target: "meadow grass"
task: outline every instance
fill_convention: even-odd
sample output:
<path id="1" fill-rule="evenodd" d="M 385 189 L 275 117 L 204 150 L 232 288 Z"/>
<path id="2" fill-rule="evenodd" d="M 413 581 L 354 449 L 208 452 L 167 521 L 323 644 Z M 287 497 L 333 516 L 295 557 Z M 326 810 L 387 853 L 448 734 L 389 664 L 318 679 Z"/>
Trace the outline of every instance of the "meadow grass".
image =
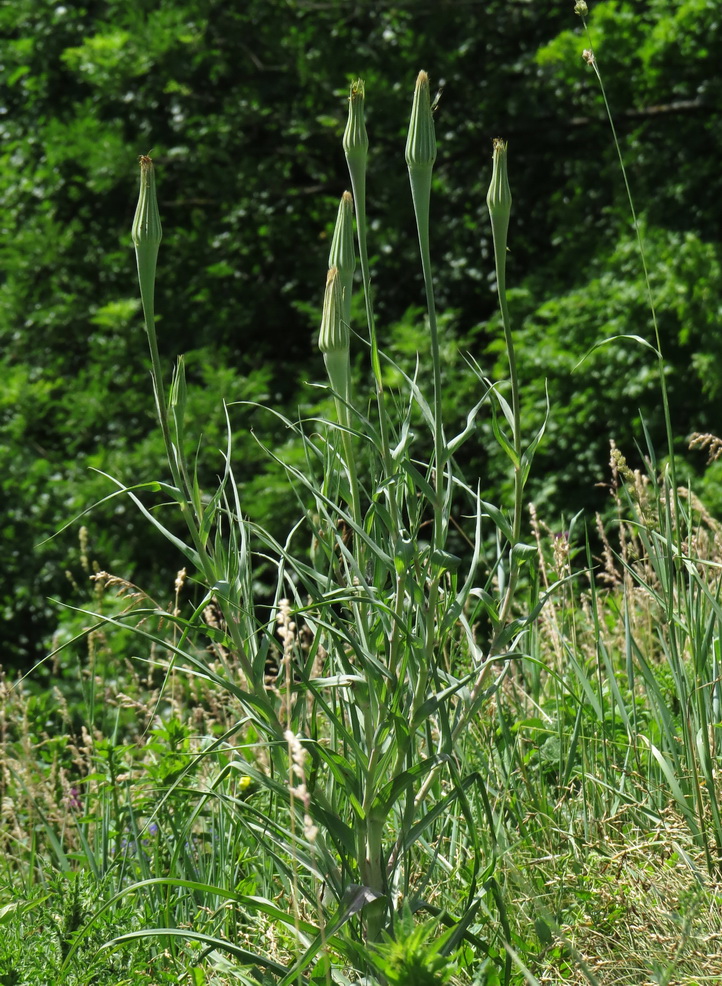
<path id="1" fill-rule="evenodd" d="M 153 161 L 140 158 L 141 188 L 133 230 L 155 399 L 170 479 L 114 484 L 175 547 L 184 566 L 161 604 L 118 576 L 93 571 L 95 597 L 51 656 L 59 674 L 55 694 L 33 695 L 24 683 L 3 682 L 0 776 L 4 815 L 0 920 L 9 931 L 0 947 L 0 982 L 107 983 L 143 982 L 316 984 L 682 983 L 715 981 L 721 974 L 718 909 L 722 830 L 716 783 L 720 713 L 720 527 L 690 490 L 677 486 L 660 340 L 647 345 L 658 365 L 670 445 L 661 464 L 648 445 L 645 471 L 633 471 L 612 446 L 609 478 L 617 524 L 599 528 L 602 557 L 593 557 L 594 518 L 551 526 L 525 503 L 525 490 L 544 429 L 529 435 L 524 426 L 523 367 L 517 367 L 504 272 L 511 197 L 507 144 L 495 140 L 488 202 L 509 378 L 491 381 L 471 355 L 480 398 L 458 421 L 442 420 L 443 375 L 431 261 L 429 206 L 436 147 L 428 77 L 422 71 L 416 82 L 406 151 L 426 299 L 431 366 L 408 373 L 378 344 L 367 246 L 365 89 L 361 80 L 351 86 L 344 146 L 352 188 L 340 201 L 318 341 L 328 377 L 327 415 L 292 419 L 268 407 L 294 437 L 301 460 L 267 450 L 284 468 L 300 519 L 282 542 L 246 517 L 230 436 L 248 407 L 227 404 L 228 437 L 216 491 L 202 491 L 188 452 L 197 439 L 185 433 L 186 378 L 181 358 L 167 387 L 153 310 L 156 263 L 162 236 Z M 509 462 L 510 502 L 489 502 L 458 463 L 480 415 L 486 415 Z M 352 346 L 368 353 L 372 393 L 357 394 L 350 371 Z M 86 648 L 76 672 L 81 699 L 70 708 L 61 688 L 80 640 Z M 365 327 L 350 323 L 356 256 L 364 292 Z M 271 590 L 258 591 L 260 569 L 275 573 Z M 23 944 L 35 927 L 38 948 Z M 387 366 L 400 386 L 385 385 Z"/>

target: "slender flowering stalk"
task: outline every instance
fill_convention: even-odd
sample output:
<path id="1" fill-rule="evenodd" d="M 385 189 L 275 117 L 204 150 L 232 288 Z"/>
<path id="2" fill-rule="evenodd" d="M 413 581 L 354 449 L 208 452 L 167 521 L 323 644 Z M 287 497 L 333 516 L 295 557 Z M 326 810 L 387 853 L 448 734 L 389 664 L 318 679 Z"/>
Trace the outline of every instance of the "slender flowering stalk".
<path id="1" fill-rule="evenodd" d="M 352 186 L 353 200 L 355 204 L 360 261 L 362 270 L 367 321 L 371 347 L 372 367 L 376 383 L 377 392 L 382 394 L 383 390 L 370 287 L 370 279 L 366 235 L 366 174 L 369 140 L 365 124 L 365 86 L 363 80 L 359 79 L 351 84 L 349 96 L 349 113 L 343 139 L 343 146 Z"/>
<path id="2" fill-rule="evenodd" d="M 429 230 L 430 199 L 432 174 L 437 152 L 434 123 L 431 106 L 429 77 L 425 71 L 420 71 L 416 81 L 405 153 L 417 226 L 429 321 L 434 390 L 435 491 L 436 499 L 434 514 L 434 547 L 440 550 L 445 540 L 445 529 L 442 506 L 443 492 L 444 443 L 442 413 L 440 356 L 430 255 Z"/>
<path id="3" fill-rule="evenodd" d="M 490 653 L 494 654 L 499 636 L 503 633 L 510 614 L 519 575 L 519 560 L 515 556 L 514 549 L 521 539 L 524 478 L 523 473 L 520 398 L 520 386 L 506 293 L 506 259 L 508 232 L 512 198 L 508 179 L 507 156 L 507 142 L 497 137 L 493 142 L 492 176 L 487 196 L 487 203 L 492 227 L 498 295 L 504 331 L 510 378 L 513 434 L 512 438 L 514 473 L 514 499 L 512 523 L 512 539 L 509 558 L 509 576 L 500 610 L 497 630 L 490 646 Z M 474 707 L 486 675 L 484 668 L 473 686 L 470 707 Z"/>
<path id="4" fill-rule="evenodd" d="M 152 160 L 149 156 L 143 155 L 139 157 L 140 171 L 140 184 L 139 197 L 133 222 L 131 234 L 136 253 L 140 289 L 146 322 L 154 320 L 154 293 L 157 259 L 162 236 L 162 231 L 155 184 L 155 171 Z"/>
<path id="5" fill-rule="evenodd" d="M 366 192 L 366 171 L 369 142 L 365 124 L 364 104 L 365 96 L 365 87 L 362 79 L 351 84 L 349 98 L 349 113 L 343 140 L 343 146 L 352 186 L 353 198 L 355 205 L 360 258 L 364 288 L 367 320 L 371 344 L 373 372 L 376 380 L 377 390 L 382 389 L 380 367 L 376 338 L 370 288 L 370 279 L 366 239 L 366 216 L 365 212 Z"/>
<path id="6" fill-rule="evenodd" d="M 520 389 L 506 293 L 506 264 L 507 242 L 512 199 L 508 178 L 507 161 L 507 143 L 498 138 L 493 141 L 493 154 L 492 177 L 487 196 L 487 203 L 492 227 L 498 294 L 502 318 L 510 375 L 512 413 L 513 417 L 513 446 L 515 458 L 515 495 L 513 524 L 513 543 L 519 542 L 521 529 L 523 483 L 520 414 Z M 508 591 L 507 598 L 512 598 Z"/>
<path id="7" fill-rule="evenodd" d="M 486 200 L 489 211 L 495 248 L 495 258 L 497 265 L 497 273 L 505 281 L 506 257 L 506 250 L 512 199 L 508 178 L 507 157 L 507 142 L 497 138 L 493 143 L 493 156 L 492 177 Z"/>
<path id="8" fill-rule="evenodd" d="M 598 82 L 618 158 L 637 241 L 654 335 L 667 442 L 668 446 L 670 478 L 673 494 L 676 501 L 678 487 L 676 461 L 674 450 L 674 436 L 671 419 L 664 360 L 656 308 L 650 282 L 644 243 L 624 160 L 601 72 L 594 53 L 591 36 L 587 22 L 588 7 L 584 0 L 579 0 L 575 5 L 575 12 L 581 17 L 590 47 L 582 52 L 584 60 L 593 70 Z M 679 517 L 679 504 L 675 502 L 675 508 Z"/>
<path id="9" fill-rule="evenodd" d="M 154 318 L 154 294 L 157 260 L 162 234 L 157 198 L 154 167 L 150 156 L 140 156 L 140 185 L 138 201 L 131 232 L 136 254 L 139 283 L 151 358 L 152 376 L 157 412 L 173 482 L 181 495 L 179 504 L 205 577 L 210 586 L 219 581 L 212 561 L 198 527 L 203 518 L 194 516 L 192 496 L 183 461 L 183 450 L 178 442 L 174 443 L 171 434 Z M 218 598 L 246 677 L 252 681 L 253 670 L 231 606 L 226 600 Z M 182 364 L 172 390 L 173 410 L 182 413 L 184 379 Z M 183 429 L 177 429 L 179 435 Z"/>
<path id="10" fill-rule="evenodd" d="M 190 501 L 190 487 L 181 464 L 182 452 L 173 442 L 170 429 L 163 377 L 155 327 L 154 308 L 154 297 L 157 261 L 162 235 L 162 231 L 156 191 L 155 170 L 152 160 L 149 156 L 143 155 L 139 157 L 140 171 L 140 181 L 139 196 L 131 232 L 131 236 L 135 249 L 140 291 L 151 358 L 153 383 L 158 417 L 160 422 L 172 475 L 177 486 Z M 180 390 L 180 378 L 172 388 L 173 400 L 177 400 Z M 183 372 L 179 366 L 179 374 Z"/>
<path id="11" fill-rule="evenodd" d="M 371 362 L 375 383 L 383 466 L 387 481 L 386 488 L 389 509 L 394 526 L 398 526 L 396 495 L 391 479 L 395 471 L 390 452 L 391 445 L 388 433 L 388 421 L 385 406 L 385 400 L 373 307 L 367 244 L 366 203 L 366 174 L 369 140 L 365 124 L 365 86 L 363 80 L 359 79 L 350 85 L 348 118 L 343 140 L 343 146 L 351 181 L 356 218 L 358 244 L 364 291 L 366 317 L 369 335 Z"/>
<path id="12" fill-rule="evenodd" d="M 348 323 L 344 318 L 344 304 L 342 282 L 343 277 L 338 267 L 333 266 L 328 271 L 318 346 L 323 354 L 327 372 L 334 395 L 338 420 L 341 427 L 346 463 L 350 481 L 352 513 L 356 524 L 361 524 L 360 502 L 353 450 L 351 445 L 349 405 L 351 396 L 350 375 L 350 332 Z"/>
<path id="13" fill-rule="evenodd" d="M 143 155 L 139 157 L 140 171 L 139 196 L 131 232 L 131 236 L 135 249 L 140 291 L 151 358 L 153 380 L 157 411 L 162 430 L 172 474 L 175 481 L 179 479 L 176 457 L 170 435 L 161 362 L 157 342 L 154 313 L 154 299 L 157 259 L 162 236 L 162 230 L 157 199 L 154 164 L 149 156 Z"/>

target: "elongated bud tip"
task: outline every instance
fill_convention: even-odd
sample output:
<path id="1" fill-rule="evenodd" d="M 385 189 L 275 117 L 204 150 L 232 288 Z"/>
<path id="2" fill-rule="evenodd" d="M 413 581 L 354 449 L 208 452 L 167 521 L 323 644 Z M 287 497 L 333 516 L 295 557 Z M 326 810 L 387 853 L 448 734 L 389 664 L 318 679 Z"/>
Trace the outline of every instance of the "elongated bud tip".
<path id="1" fill-rule="evenodd" d="M 341 280 L 338 268 L 333 265 L 328 272 L 325 292 L 322 318 L 318 344 L 321 352 L 325 354 L 343 353 L 349 349 L 350 343 L 349 326 L 342 321 L 342 295 Z"/>
<path id="2" fill-rule="evenodd" d="M 422 166 L 431 167 L 435 161 L 437 152 L 433 117 L 430 94 L 430 84 L 428 74 L 422 70 L 417 77 L 414 93 L 411 117 L 406 146 L 406 161 L 409 168 Z"/>
<path id="3" fill-rule="evenodd" d="M 337 267 L 342 275 L 352 275 L 355 268 L 355 258 L 353 224 L 353 199 L 350 192 L 344 191 L 340 202 L 330 250 L 328 263 L 330 268 Z"/>
<path id="4" fill-rule="evenodd" d="M 347 123 L 343 139 L 343 146 L 346 157 L 359 160 L 365 164 L 369 143 L 368 136 L 365 125 L 364 113 L 365 93 L 365 85 L 363 80 L 359 79 L 351 84 L 349 96 L 349 111 Z"/>
<path id="5" fill-rule="evenodd" d="M 139 158 L 140 172 L 140 182 L 139 197 L 132 228 L 132 239 L 136 249 L 146 245 L 158 247 L 162 238 L 162 230 L 158 208 L 155 181 L 155 171 L 152 160 L 149 156 L 142 154 Z"/>
<path id="6" fill-rule="evenodd" d="M 487 203 L 493 224 L 500 222 L 508 224 L 512 201 L 512 197 L 508 180 L 507 165 L 507 142 L 498 137 L 493 140 L 493 162 L 492 177 L 487 196 Z"/>

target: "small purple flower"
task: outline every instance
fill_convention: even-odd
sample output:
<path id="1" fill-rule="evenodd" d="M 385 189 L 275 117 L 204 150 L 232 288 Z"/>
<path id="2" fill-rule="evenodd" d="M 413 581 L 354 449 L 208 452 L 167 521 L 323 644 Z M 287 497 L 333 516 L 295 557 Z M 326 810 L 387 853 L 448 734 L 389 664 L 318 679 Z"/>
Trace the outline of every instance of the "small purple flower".
<path id="1" fill-rule="evenodd" d="M 67 807 L 72 811 L 76 811 L 82 809 L 82 802 L 80 798 L 81 791 L 76 787 L 71 787 L 66 800 Z"/>

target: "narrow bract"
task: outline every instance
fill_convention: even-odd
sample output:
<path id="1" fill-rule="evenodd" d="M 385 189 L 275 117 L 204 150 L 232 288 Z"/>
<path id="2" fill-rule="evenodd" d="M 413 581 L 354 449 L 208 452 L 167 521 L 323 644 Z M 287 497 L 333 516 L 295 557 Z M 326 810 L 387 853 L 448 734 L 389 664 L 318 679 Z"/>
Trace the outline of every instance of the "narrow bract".
<path id="1" fill-rule="evenodd" d="M 318 345 L 322 353 L 327 354 L 347 352 L 350 344 L 348 325 L 342 320 L 342 308 L 341 281 L 337 267 L 331 267 L 328 272 L 324 300 L 323 311 Z"/>
<path id="2" fill-rule="evenodd" d="M 348 326 L 350 322 L 352 286 L 356 262 L 354 243 L 353 218 L 353 200 L 350 192 L 345 191 L 340 202 L 328 260 L 329 268 L 338 268 L 341 286 L 342 302 L 342 319 Z"/>
<path id="3" fill-rule="evenodd" d="M 329 268 L 336 266 L 342 275 L 349 273 L 353 274 L 356 264 L 354 245 L 353 220 L 353 200 L 350 192 L 345 191 L 340 201 L 329 254 Z"/>

